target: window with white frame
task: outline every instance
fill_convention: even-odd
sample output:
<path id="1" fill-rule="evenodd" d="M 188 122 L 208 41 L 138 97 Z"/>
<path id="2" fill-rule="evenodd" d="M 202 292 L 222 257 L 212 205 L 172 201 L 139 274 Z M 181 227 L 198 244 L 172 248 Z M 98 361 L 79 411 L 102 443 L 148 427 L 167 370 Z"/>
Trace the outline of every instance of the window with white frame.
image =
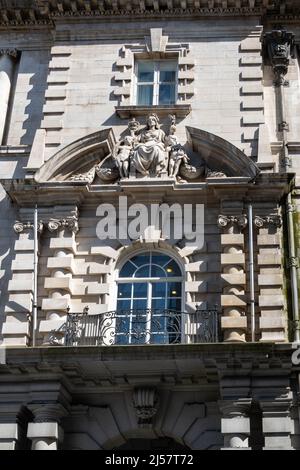
<path id="1" fill-rule="evenodd" d="M 177 97 L 177 62 L 173 60 L 159 60 L 155 61 L 149 60 L 138 60 L 136 63 L 136 104 L 139 105 L 149 106 L 158 105 L 171 105 L 176 103 Z"/>
<path id="2" fill-rule="evenodd" d="M 147 253 L 141 253 L 134 256 L 125 263 L 119 273 L 117 281 L 117 291 L 116 344 L 171 343 L 180 342 L 181 337 L 182 286 L 183 277 L 178 263 L 168 255 L 160 252 L 151 251 Z"/>

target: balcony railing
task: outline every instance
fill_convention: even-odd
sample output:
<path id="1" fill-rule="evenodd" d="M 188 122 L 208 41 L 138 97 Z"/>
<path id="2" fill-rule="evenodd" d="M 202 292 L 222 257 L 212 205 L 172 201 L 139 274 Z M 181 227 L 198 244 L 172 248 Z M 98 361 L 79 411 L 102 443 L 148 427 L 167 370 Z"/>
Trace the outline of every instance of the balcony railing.
<path id="1" fill-rule="evenodd" d="M 197 310 L 193 313 L 189 313 L 172 310 L 163 310 L 145 309 L 143 310 L 132 310 L 112 311 L 102 314 L 95 315 L 83 314 L 68 314 L 66 323 L 64 327 L 64 345 L 69 346 L 123 345 L 144 344 L 182 344 L 211 343 L 219 341 L 219 323 L 217 310 Z"/>

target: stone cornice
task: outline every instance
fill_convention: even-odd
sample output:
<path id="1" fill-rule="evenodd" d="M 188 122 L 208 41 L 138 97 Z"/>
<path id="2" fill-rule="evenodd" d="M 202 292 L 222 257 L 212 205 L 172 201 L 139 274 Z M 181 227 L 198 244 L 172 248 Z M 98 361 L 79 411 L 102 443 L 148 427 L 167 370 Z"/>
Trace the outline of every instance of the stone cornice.
<path id="1" fill-rule="evenodd" d="M 281 18 L 300 13 L 299 5 L 297 0 L 288 1 L 264 0 L 196 0 L 192 2 L 185 0 L 133 0 L 124 5 L 122 0 L 100 0 L 96 2 L 92 0 L 79 1 L 75 0 L 71 2 L 63 0 L 14 0 L 0 0 L 0 25 L 12 27 L 50 24 L 54 21 L 61 19 L 115 17 L 132 17 L 136 18 L 151 17 L 215 16 L 221 16 L 277 15 Z"/>

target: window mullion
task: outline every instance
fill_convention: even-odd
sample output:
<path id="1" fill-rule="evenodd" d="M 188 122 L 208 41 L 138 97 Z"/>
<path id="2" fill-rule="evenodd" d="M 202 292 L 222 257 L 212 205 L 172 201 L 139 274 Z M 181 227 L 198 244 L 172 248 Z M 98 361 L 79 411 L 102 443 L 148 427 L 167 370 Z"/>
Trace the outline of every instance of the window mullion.
<path id="1" fill-rule="evenodd" d="M 158 105 L 159 103 L 159 62 L 155 62 L 154 65 L 154 80 L 153 99 L 153 105 Z"/>

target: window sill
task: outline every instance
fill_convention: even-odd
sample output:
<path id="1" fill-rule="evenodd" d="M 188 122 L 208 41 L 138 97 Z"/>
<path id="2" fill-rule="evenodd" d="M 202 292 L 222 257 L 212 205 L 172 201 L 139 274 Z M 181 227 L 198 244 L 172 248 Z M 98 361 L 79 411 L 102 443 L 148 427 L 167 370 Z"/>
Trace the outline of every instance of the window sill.
<path id="1" fill-rule="evenodd" d="M 185 118 L 191 111 L 191 104 L 176 104 L 172 105 L 164 105 L 142 106 L 133 105 L 131 106 L 115 106 L 116 114 L 122 119 L 124 119 L 139 116 L 145 116 L 152 112 L 156 113 L 159 116 L 166 116 L 172 114 L 179 118 Z"/>

